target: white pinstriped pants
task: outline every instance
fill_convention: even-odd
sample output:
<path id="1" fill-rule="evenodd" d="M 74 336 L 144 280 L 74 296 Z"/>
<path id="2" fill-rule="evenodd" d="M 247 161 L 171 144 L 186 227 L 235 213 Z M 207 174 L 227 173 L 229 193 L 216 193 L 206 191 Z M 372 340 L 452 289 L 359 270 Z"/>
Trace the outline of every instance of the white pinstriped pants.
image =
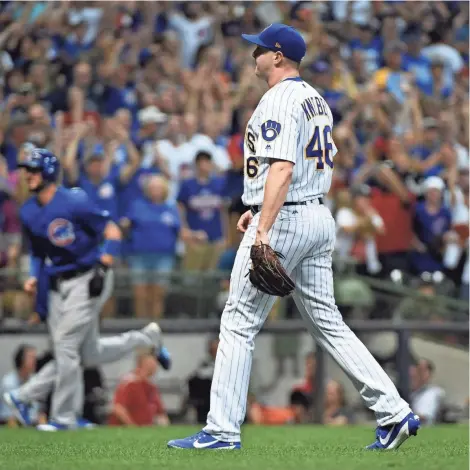
<path id="1" fill-rule="evenodd" d="M 269 235 L 271 247 L 285 256 L 283 264 L 296 283 L 293 298 L 312 335 L 342 368 L 351 379 L 367 407 L 374 411 L 379 425 L 383 426 L 399 422 L 411 411 L 409 405 L 400 397 L 396 387 L 368 350 L 344 322 L 335 302 L 332 269 L 332 254 L 335 244 L 335 222 L 328 208 L 315 201 L 307 206 L 293 206 L 283 207 Z M 230 292 L 221 320 L 219 348 L 217 354 L 211 392 L 211 405 L 204 431 L 223 441 L 240 441 L 240 427 L 245 418 L 247 397 L 255 339 L 272 307 L 276 298 L 263 293 L 254 288 L 246 276 L 250 262 L 250 247 L 254 243 L 259 215 L 257 213 L 245 234 L 237 254 L 231 277 Z"/>

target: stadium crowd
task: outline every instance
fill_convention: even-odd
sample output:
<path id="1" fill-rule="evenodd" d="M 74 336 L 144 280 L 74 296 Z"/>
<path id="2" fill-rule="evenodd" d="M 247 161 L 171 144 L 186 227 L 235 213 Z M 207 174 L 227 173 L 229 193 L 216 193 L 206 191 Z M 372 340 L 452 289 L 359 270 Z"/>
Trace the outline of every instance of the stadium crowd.
<path id="1" fill-rule="evenodd" d="M 273 22 L 285 22 L 299 29 L 309 44 L 300 75 L 319 90 L 333 111 L 335 122 L 334 138 L 337 146 L 334 180 L 328 199 L 338 223 L 337 255 L 341 259 L 355 260 L 358 272 L 374 276 L 388 276 L 394 269 L 420 276 L 441 273 L 453 281 L 460 296 L 468 300 L 469 128 L 468 2 L 416 2 L 363 0 L 351 2 L 95 2 L 89 1 L 35 2 L 5 1 L 0 3 L 0 159 L 2 231 L 2 267 L 24 267 L 24 250 L 16 208 L 28 197 L 17 164 L 33 146 L 48 147 L 62 159 L 64 184 L 82 187 L 96 204 L 110 211 L 126 235 L 121 262 L 130 269 L 136 316 L 162 315 L 167 283 L 154 275 L 169 272 L 179 266 L 187 270 L 231 269 L 238 240 L 234 224 L 242 210 L 244 128 L 265 89 L 254 75 L 252 51 L 239 35 L 258 31 Z"/>

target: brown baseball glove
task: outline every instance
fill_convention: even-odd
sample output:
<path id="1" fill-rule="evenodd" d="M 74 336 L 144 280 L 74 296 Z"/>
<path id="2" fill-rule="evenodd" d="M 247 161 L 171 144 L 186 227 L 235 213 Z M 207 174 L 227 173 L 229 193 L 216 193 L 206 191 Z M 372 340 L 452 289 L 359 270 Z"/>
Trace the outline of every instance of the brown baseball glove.
<path id="1" fill-rule="evenodd" d="M 280 261 L 284 256 L 280 253 L 275 251 L 268 244 L 252 245 L 250 255 L 252 266 L 249 272 L 249 278 L 251 283 L 259 290 L 267 294 L 275 296 L 283 297 L 291 294 L 294 289 L 295 285 L 285 270 Z"/>

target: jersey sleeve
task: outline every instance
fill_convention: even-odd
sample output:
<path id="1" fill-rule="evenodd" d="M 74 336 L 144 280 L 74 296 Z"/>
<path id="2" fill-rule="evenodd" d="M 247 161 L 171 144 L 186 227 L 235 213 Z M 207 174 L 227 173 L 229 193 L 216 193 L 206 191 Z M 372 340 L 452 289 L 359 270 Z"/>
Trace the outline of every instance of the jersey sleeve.
<path id="1" fill-rule="evenodd" d="M 262 103 L 260 129 L 258 141 L 257 156 L 267 158 L 290 161 L 295 163 L 297 159 L 297 149 L 301 123 L 299 109 L 300 107 L 296 105 L 295 87 L 287 85 L 271 92 Z"/>
<path id="2" fill-rule="evenodd" d="M 74 202 L 74 211 L 75 217 L 89 229 L 98 235 L 101 235 L 104 231 L 106 225 L 111 219 L 109 211 L 99 209 L 90 199 L 86 193 L 82 190 L 77 188 L 72 190 Z"/>

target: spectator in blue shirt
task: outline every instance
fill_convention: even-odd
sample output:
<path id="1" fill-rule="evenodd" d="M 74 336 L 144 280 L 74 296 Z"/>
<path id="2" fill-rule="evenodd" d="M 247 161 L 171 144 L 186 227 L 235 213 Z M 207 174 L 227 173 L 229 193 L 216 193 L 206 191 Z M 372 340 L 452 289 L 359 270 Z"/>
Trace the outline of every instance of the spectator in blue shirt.
<path id="1" fill-rule="evenodd" d="M 214 269 L 225 243 L 227 232 L 228 219 L 225 196 L 225 180 L 213 174 L 212 154 L 202 151 L 195 156 L 195 177 L 182 181 L 177 199 L 178 204 L 182 217 L 183 226 L 193 230 L 202 230 L 207 236 L 207 243 L 187 247 L 184 263 L 185 270 L 203 270 Z"/>
<path id="2" fill-rule="evenodd" d="M 359 51 L 361 54 L 367 70 L 368 74 L 375 72 L 379 66 L 383 45 L 381 37 L 376 36 L 374 27 L 369 23 L 358 25 L 357 36 L 351 40 L 349 45 L 352 52 Z"/>
<path id="3" fill-rule="evenodd" d="M 113 148 L 113 152 L 106 152 L 103 144 L 96 144 L 81 165 L 77 158 L 77 152 L 79 143 L 89 130 L 88 123 L 79 124 L 75 135 L 68 147 L 64 159 L 63 164 L 66 184 L 71 187 L 77 186 L 83 189 L 97 206 L 109 212 L 114 221 L 118 221 L 118 193 L 122 185 L 126 184 L 132 177 L 136 171 L 140 162 L 139 154 L 126 131 L 115 122 L 112 127 L 116 140 L 109 145 Z M 120 142 L 125 145 L 129 156 L 129 162 L 119 167 L 112 162 L 114 150 Z"/>
<path id="4" fill-rule="evenodd" d="M 413 250 L 410 255 L 412 267 L 416 274 L 421 274 L 424 272 L 431 272 L 442 271 L 444 268 L 442 261 L 442 254 L 446 239 L 451 227 L 451 212 L 443 203 L 443 192 L 445 188 L 445 184 L 443 180 L 435 175 L 426 179 L 424 183 L 425 193 L 425 200 L 417 204 L 413 219 L 413 226 L 414 236 L 412 242 Z"/>
<path id="5" fill-rule="evenodd" d="M 424 92 L 432 81 L 431 68 L 431 62 L 421 51 L 424 44 L 424 35 L 422 31 L 416 30 L 405 34 L 403 39 L 407 46 L 407 51 L 402 58 L 402 69 L 413 74 L 417 87 Z"/>
<path id="6" fill-rule="evenodd" d="M 430 117 L 424 118 L 422 123 L 423 129 L 421 143 L 412 147 L 410 153 L 412 157 L 424 163 L 423 174 L 424 177 L 434 176 L 438 176 L 441 171 L 442 171 L 443 167 L 438 161 L 434 162 L 436 152 L 438 152 L 440 144 L 440 130 L 438 121 Z"/>
<path id="7" fill-rule="evenodd" d="M 140 155 L 140 159 L 138 168 L 123 188 L 120 195 L 120 214 L 124 216 L 128 213 L 130 203 L 135 200 L 143 198 L 143 186 L 149 176 L 161 173 L 166 177 L 170 176 L 164 170 L 166 169 L 161 167 L 163 162 L 158 157 L 155 147 L 157 136 L 162 124 L 166 122 L 167 116 L 154 106 L 150 106 L 139 111 L 138 115 L 140 126 L 139 132 L 133 139 L 136 147 L 139 151 Z"/>
<path id="8" fill-rule="evenodd" d="M 159 318 L 163 313 L 168 274 L 173 270 L 176 262 L 176 250 L 179 237 L 188 242 L 206 238 L 204 232 L 192 232 L 188 230 L 182 230 L 180 217 L 177 207 L 167 202 L 169 190 L 168 182 L 162 175 L 152 175 L 147 180 L 144 186 L 144 197 L 136 199 L 131 203 L 127 215 L 120 220 L 121 228 L 129 235 L 128 256 L 134 290 L 135 312 L 137 317 L 148 317 Z"/>
<path id="9" fill-rule="evenodd" d="M 453 88 L 453 84 L 448 74 L 445 73 L 445 64 L 441 58 L 434 58 L 431 62 L 431 80 L 424 86 L 419 87 L 426 96 L 436 98 L 439 100 L 447 99 L 451 96 Z"/>
<path id="10" fill-rule="evenodd" d="M 132 118 L 132 130 L 137 131 L 139 127 L 138 112 L 139 108 L 139 104 L 134 82 L 131 75 L 132 67 L 127 64 L 123 64 L 114 72 L 113 76 L 108 79 L 109 83 L 105 88 L 103 107 L 103 114 L 109 116 L 113 116 L 118 110 L 123 108 L 130 111 Z"/>
<path id="11" fill-rule="evenodd" d="M 80 58 L 80 55 L 87 51 L 91 49 L 93 43 L 88 41 L 86 37 L 87 31 L 87 24 L 83 21 L 78 21 L 73 27 L 73 32 L 65 41 L 63 45 L 62 52 L 66 54 L 67 58 L 72 62 Z"/>
<path id="12" fill-rule="evenodd" d="M 0 397 L 3 397 L 3 394 L 17 389 L 28 380 L 30 376 L 34 374 L 36 369 L 36 351 L 34 347 L 24 344 L 19 346 L 14 355 L 14 369 L 3 377 L 0 384 Z M 15 427 L 17 426 L 16 420 L 10 409 L 0 399 L 0 423 L 7 424 L 8 426 Z M 33 421 L 37 422 L 39 418 L 39 403 L 34 403 L 30 415 Z"/>

